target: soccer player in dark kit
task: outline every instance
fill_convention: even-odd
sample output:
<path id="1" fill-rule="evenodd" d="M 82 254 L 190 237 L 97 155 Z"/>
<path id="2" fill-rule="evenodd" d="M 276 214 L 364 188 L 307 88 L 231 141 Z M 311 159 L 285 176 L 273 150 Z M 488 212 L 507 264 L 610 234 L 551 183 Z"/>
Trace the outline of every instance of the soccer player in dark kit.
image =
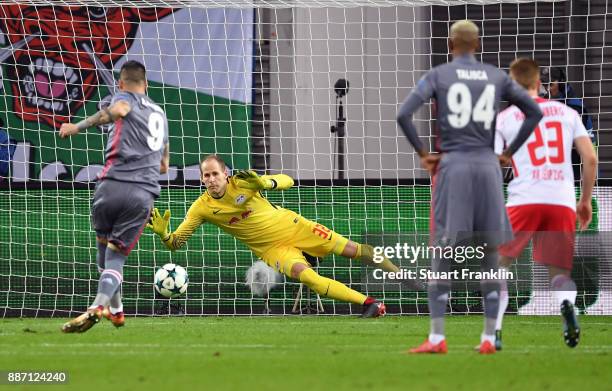
<path id="1" fill-rule="evenodd" d="M 100 274 L 97 296 L 86 312 L 63 325 L 62 331 L 68 333 L 87 331 L 105 315 L 117 327 L 124 325 L 123 309 L 120 288 L 123 277 L 123 267 L 130 252 L 138 241 L 149 218 L 154 200 L 160 193 L 159 174 L 167 172 L 169 164 L 168 131 L 168 122 L 164 111 L 146 95 L 147 82 L 144 66 L 137 61 L 128 61 L 121 67 L 118 93 L 113 97 L 110 106 L 76 124 L 62 124 L 59 136 L 63 138 L 75 135 L 86 128 L 114 122 L 114 126 L 109 136 L 105 153 L 105 164 L 99 175 L 91 208 L 93 228 L 96 232 L 97 246 L 97 263 Z"/>
<path id="2" fill-rule="evenodd" d="M 511 228 L 504 207 L 503 185 L 500 162 L 508 164 L 512 155 L 527 139 L 542 116 L 540 109 L 523 88 L 510 79 L 508 75 L 494 66 L 478 62 L 474 56 L 480 45 L 478 27 L 471 21 L 463 20 L 453 24 L 450 29 L 449 46 L 454 61 L 433 68 L 421 79 L 406 99 L 399 111 L 397 120 L 401 128 L 421 159 L 422 166 L 432 174 L 432 201 L 431 238 L 434 246 L 450 246 L 468 240 L 475 245 L 486 245 L 486 252 L 480 266 L 482 271 L 498 271 L 497 245 L 512 238 Z M 428 339 L 410 353 L 447 353 L 444 329 L 444 317 L 452 280 L 439 278 L 428 281 L 428 299 L 431 327 Z M 500 109 L 500 100 L 507 100 L 521 109 L 526 117 L 518 135 L 498 159 L 494 151 L 495 118 Z M 495 353 L 495 328 L 499 299 L 499 281 L 495 279 L 481 279 L 481 284 L 484 306 L 485 323 L 479 350 L 481 354 Z M 431 98 L 435 99 L 439 132 L 437 144 L 439 154 L 430 154 L 421 141 L 412 122 L 412 115 Z M 450 271 L 452 259 L 433 257 L 431 268 L 434 275 Z"/>

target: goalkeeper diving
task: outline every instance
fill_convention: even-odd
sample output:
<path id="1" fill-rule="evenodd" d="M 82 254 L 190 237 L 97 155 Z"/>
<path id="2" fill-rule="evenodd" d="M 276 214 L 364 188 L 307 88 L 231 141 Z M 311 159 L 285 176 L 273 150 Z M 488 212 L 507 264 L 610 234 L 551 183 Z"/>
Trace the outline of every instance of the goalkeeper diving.
<path id="1" fill-rule="evenodd" d="M 184 220 L 174 232 L 169 231 L 170 210 L 166 210 L 162 216 L 155 207 L 148 225 L 161 239 L 165 246 L 171 250 L 177 250 L 183 246 L 199 226 L 206 222 L 213 224 L 247 245 L 256 256 L 264 260 L 269 266 L 291 278 L 298 280 L 320 295 L 346 302 L 363 305 L 362 317 L 370 318 L 384 315 L 386 311 L 385 304 L 350 288 L 340 282 L 321 276 L 315 272 L 305 258 L 304 253 L 317 257 L 323 257 L 331 253 L 360 261 L 367 265 L 391 272 L 398 272 L 399 268 L 386 258 L 380 263 L 374 263 L 374 251 L 372 246 L 353 242 L 322 225 L 303 217 L 297 213 L 270 203 L 262 194 L 262 190 L 285 190 L 293 187 L 293 179 L 285 174 L 260 176 L 252 171 L 240 171 L 232 176 L 228 176 L 224 162 L 218 155 L 209 155 L 201 161 L 201 180 L 207 189 L 190 207 Z"/>

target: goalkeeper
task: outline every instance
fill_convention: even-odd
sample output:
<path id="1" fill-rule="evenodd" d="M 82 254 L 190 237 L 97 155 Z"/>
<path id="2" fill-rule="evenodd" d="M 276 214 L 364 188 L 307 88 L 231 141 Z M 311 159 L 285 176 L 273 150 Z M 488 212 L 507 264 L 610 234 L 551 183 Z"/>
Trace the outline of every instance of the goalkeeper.
<path id="1" fill-rule="evenodd" d="M 363 317 L 377 317 L 385 314 L 385 307 L 383 303 L 356 291 L 337 281 L 321 276 L 314 271 L 306 260 L 302 252 L 321 258 L 331 253 L 353 259 L 358 259 L 367 265 L 396 273 L 400 269 L 386 258 L 380 263 L 373 262 L 373 246 L 353 242 L 320 224 L 309 220 L 294 212 L 272 204 L 261 194 L 260 190 L 285 190 L 293 186 L 293 178 L 283 174 L 259 176 L 254 171 L 241 171 L 229 178 L 224 160 L 215 155 L 209 155 L 201 163 L 201 179 L 207 190 L 190 207 L 184 220 L 174 232 L 169 231 L 170 210 L 166 210 L 162 216 L 157 209 L 153 210 L 149 227 L 159 236 L 166 247 L 172 250 L 180 249 L 199 226 L 206 222 L 212 223 L 245 244 L 271 267 L 280 272 L 301 282 L 319 294 L 337 300 L 363 305 Z"/>

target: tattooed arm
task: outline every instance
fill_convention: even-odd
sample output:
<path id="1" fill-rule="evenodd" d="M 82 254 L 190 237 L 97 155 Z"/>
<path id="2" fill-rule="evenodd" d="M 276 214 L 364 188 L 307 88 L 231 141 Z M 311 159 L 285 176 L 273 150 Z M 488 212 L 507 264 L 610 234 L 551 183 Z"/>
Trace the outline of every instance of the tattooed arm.
<path id="1" fill-rule="evenodd" d="M 167 142 L 164 147 L 164 151 L 162 157 L 162 159 L 160 165 L 160 173 L 163 174 L 167 173 L 169 169 L 169 145 Z"/>
<path id="2" fill-rule="evenodd" d="M 130 104 L 124 100 L 119 100 L 108 107 L 99 111 L 93 115 L 77 123 L 78 124 L 66 123 L 61 125 L 59 134 L 62 139 L 77 134 L 81 131 L 89 127 L 107 124 L 124 117 L 130 112 L 131 108 Z"/>

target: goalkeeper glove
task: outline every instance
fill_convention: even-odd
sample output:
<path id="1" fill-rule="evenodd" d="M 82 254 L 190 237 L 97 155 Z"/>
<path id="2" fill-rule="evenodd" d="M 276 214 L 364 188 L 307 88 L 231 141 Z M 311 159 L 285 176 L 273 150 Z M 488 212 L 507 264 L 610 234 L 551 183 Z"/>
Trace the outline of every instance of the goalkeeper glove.
<path id="1" fill-rule="evenodd" d="M 161 237 L 163 241 L 167 240 L 170 235 L 168 231 L 169 227 L 170 211 L 166 209 L 162 218 L 162 216 L 157 208 L 154 208 L 151 214 L 150 222 L 147 225 L 154 233 Z"/>
<path id="2" fill-rule="evenodd" d="M 251 170 L 247 171 L 241 170 L 235 176 L 237 185 L 242 188 L 246 189 L 255 190 L 270 190 L 276 188 L 276 181 L 270 179 L 266 179 L 260 176 L 255 172 Z"/>

